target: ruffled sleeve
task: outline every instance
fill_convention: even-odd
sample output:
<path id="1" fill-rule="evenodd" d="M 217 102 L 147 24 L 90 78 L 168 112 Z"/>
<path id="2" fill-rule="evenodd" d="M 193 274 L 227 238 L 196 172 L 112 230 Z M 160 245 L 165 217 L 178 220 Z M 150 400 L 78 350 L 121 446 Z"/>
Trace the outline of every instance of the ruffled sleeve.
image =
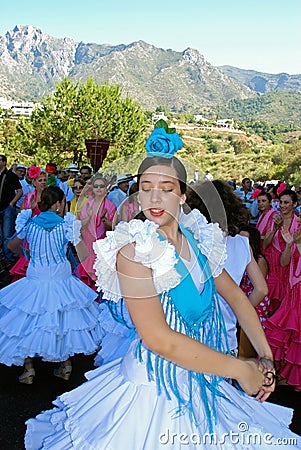
<path id="1" fill-rule="evenodd" d="M 69 212 L 65 215 L 64 220 L 64 228 L 66 237 L 74 246 L 78 245 L 81 241 L 81 221 L 76 219 L 75 215 Z"/>
<path id="2" fill-rule="evenodd" d="M 18 238 L 23 239 L 26 237 L 28 226 L 32 216 L 32 210 L 30 209 L 23 209 L 18 215 L 16 219 L 16 223 L 15 227 L 17 236 Z"/>
<path id="3" fill-rule="evenodd" d="M 216 277 L 222 272 L 227 258 L 226 249 L 226 240 L 221 229 L 217 223 L 208 223 L 207 219 L 197 209 L 193 209 L 189 214 L 181 214 L 179 223 L 186 228 L 190 229 L 198 243 L 198 247 L 203 254 L 207 257 L 211 270 L 213 276 Z"/>
<path id="4" fill-rule="evenodd" d="M 180 283 L 180 276 L 177 272 L 174 267 L 177 261 L 174 247 L 166 240 L 160 240 L 157 231 L 157 225 L 150 221 L 141 221 L 135 219 L 129 222 L 121 222 L 114 231 L 107 232 L 107 237 L 96 241 L 93 245 L 94 250 L 96 254 L 96 260 L 94 266 L 97 278 L 96 285 L 98 289 L 103 291 L 103 298 L 117 302 L 122 297 L 116 267 L 116 260 L 119 250 L 126 245 L 130 243 L 135 243 L 134 252 L 135 250 L 134 260 L 153 270 L 153 279 L 157 293 L 159 294 L 172 288 Z"/>

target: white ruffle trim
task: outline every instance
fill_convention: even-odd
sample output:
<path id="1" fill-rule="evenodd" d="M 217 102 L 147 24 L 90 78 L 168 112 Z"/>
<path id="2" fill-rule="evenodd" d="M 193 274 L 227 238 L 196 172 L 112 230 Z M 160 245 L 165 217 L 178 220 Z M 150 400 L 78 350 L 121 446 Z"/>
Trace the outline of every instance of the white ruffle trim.
<path id="1" fill-rule="evenodd" d="M 199 210 L 194 209 L 188 214 L 181 214 L 179 222 L 183 227 L 189 229 L 193 233 L 194 237 L 198 243 L 198 247 L 208 260 L 213 277 L 217 277 L 223 270 L 227 258 L 226 247 L 226 239 L 222 231 L 217 223 L 209 223 L 203 214 L 201 214 Z"/>
<path id="2" fill-rule="evenodd" d="M 134 219 L 128 223 L 123 221 L 112 231 L 107 233 L 107 237 L 96 241 L 93 246 L 96 257 L 94 267 L 97 278 L 96 285 L 98 289 L 103 291 L 103 298 L 117 302 L 122 297 L 116 267 L 117 252 L 128 243 L 135 243 L 134 252 L 135 250 L 134 260 L 153 270 L 154 283 L 158 294 L 171 289 L 179 284 L 181 277 L 174 267 L 177 261 L 175 249 L 173 245 L 166 240 L 160 240 L 157 233 L 158 226 L 149 220 L 143 221 Z M 198 242 L 198 246 L 201 251 L 208 259 L 213 276 L 217 276 L 222 272 L 226 259 L 226 244 L 221 230 L 217 224 L 208 223 L 205 217 L 198 210 L 194 210 L 188 214 L 180 216 L 180 224 L 191 231 Z"/>
<path id="3" fill-rule="evenodd" d="M 75 215 L 73 213 L 67 212 L 64 218 L 64 228 L 66 236 L 66 237 L 74 246 L 78 245 L 81 241 L 81 225 L 82 227 L 81 221 L 76 219 Z"/>
<path id="4" fill-rule="evenodd" d="M 128 223 L 124 222 L 120 223 L 113 232 L 107 232 L 107 237 L 96 241 L 93 245 L 96 256 L 94 267 L 97 277 L 96 285 L 98 289 L 103 291 L 103 298 L 117 302 L 122 297 L 116 267 L 116 259 L 118 251 L 127 244 L 131 243 L 135 243 L 134 249 L 135 253 L 134 257 L 135 261 L 140 262 L 145 266 L 153 270 L 153 278 L 156 290 L 159 293 L 166 291 L 174 287 L 180 283 L 180 276 L 174 268 L 177 260 L 175 250 L 172 244 L 165 240 L 161 241 L 157 234 L 158 225 L 148 220 L 142 221 L 134 219 Z"/>
<path id="5" fill-rule="evenodd" d="M 24 239 L 25 235 L 26 235 L 28 222 L 29 222 L 32 216 L 32 210 L 30 209 L 24 209 L 17 215 L 15 227 L 18 238 L 23 239 Z"/>

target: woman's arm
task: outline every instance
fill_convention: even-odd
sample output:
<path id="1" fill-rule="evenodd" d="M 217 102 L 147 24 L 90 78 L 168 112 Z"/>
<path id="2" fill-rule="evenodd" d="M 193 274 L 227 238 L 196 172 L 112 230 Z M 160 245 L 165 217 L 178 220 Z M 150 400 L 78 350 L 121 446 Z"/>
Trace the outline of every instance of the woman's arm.
<path id="1" fill-rule="evenodd" d="M 250 395 L 258 392 L 264 381 L 264 376 L 256 362 L 252 361 L 244 361 L 233 358 L 212 349 L 187 336 L 172 330 L 166 322 L 163 310 L 152 279 L 152 271 L 141 264 L 133 261 L 134 257 L 134 247 L 129 244 L 117 255 L 117 267 L 121 289 L 134 324 L 145 345 L 152 351 L 172 362 L 189 370 L 232 378 L 236 379 L 244 390 Z M 271 356 L 263 344 L 262 349 L 264 355 Z"/>
<path id="2" fill-rule="evenodd" d="M 83 207 L 80 213 L 80 219 L 82 224 L 82 228 L 85 228 L 89 223 L 93 215 L 93 209 L 89 202 L 87 201 Z"/>
<path id="3" fill-rule="evenodd" d="M 268 293 L 268 289 L 266 281 L 258 264 L 255 260 L 251 249 L 250 247 L 251 259 L 249 264 L 247 265 L 246 270 L 248 276 L 254 288 L 252 292 L 249 297 L 249 300 L 254 308 L 258 305 Z"/>
<path id="4" fill-rule="evenodd" d="M 284 240 L 286 244 L 285 248 L 280 257 L 280 264 L 282 267 L 286 266 L 290 263 L 292 254 L 292 250 L 293 242 L 294 242 L 293 237 L 290 232 L 288 228 L 283 226 L 281 230 L 281 233 Z"/>
<path id="5" fill-rule="evenodd" d="M 22 253 L 22 244 L 23 240 L 17 237 L 15 237 L 15 238 L 7 242 L 7 246 L 9 250 L 11 250 L 14 254 L 21 255 Z"/>
<path id="6" fill-rule="evenodd" d="M 264 249 L 268 248 L 271 244 L 274 238 L 276 232 L 280 229 L 283 224 L 283 218 L 282 216 L 278 214 L 274 214 L 273 218 L 273 225 L 269 231 L 268 231 L 263 240 L 263 249 Z"/>
<path id="7" fill-rule="evenodd" d="M 260 357 L 265 357 L 272 360 L 273 358 L 272 353 L 254 308 L 242 291 L 231 278 L 225 270 L 215 279 L 215 281 L 217 290 L 223 298 L 227 301 L 237 318 L 240 324 L 256 351 Z"/>
<path id="8" fill-rule="evenodd" d="M 258 259 L 257 263 L 262 274 L 265 280 L 267 280 L 266 279 L 268 272 L 268 267 L 267 262 L 264 256 L 260 256 Z"/>

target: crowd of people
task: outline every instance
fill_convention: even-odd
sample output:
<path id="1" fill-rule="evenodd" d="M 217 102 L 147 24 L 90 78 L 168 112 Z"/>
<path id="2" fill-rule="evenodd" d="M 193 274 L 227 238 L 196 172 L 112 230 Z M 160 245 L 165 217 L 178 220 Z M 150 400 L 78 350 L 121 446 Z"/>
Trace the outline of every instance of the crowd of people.
<path id="1" fill-rule="evenodd" d="M 216 448 L 235 448 L 238 442 L 231 442 L 231 432 L 244 439 L 238 424 L 246 422 L 249 434 L 258 436 L 261 443 L 268 433 L 273 441 L 283 440 L 285 448 L 301 448 L 299 438 L 288 429 L 292 414 L 291 409 L 266 402 L 277 383 L 288 384 L 301 392 L 301 231 L 297 193 L 282 184 L 275 190 L 272 185 L 253 187 L 250 178 L 245 178 L 239 188 L 228 182 L 208 177 L 188 183 L 185 167 L 174 154 L 184 145 L 176 132 L 156 127 L 146 142 L 146 156 L 136 174 L 119 174 L 113 178 L 92 170 L 90 166 L 77 167 L 73 162 L 65 172 L 50 161 L 44 168 L 19 164 L 8 171 L 6 155 L 0 155 L 0 186 L 1 264 L 11 275 L 11 282 L 0 290 L 0 363 L 23 366 L 18 382 L 29 385 L 34 384 L 36 356 L 60 364 L 53 374 L 68 382 L 72 373 L 72 356 L 79 353 L 95 355 L 95 369 L 86 374 L 87 381 L 76 389 L 61 396 L 54 402 L 54 408 L 27 421 L 25 444 L 27 449 L 77 448 L 152 450 L 156 448 L 180 449 L 185 444 L 187 448 L 212 448 L 212 443 L 203 440 L 206 435 L 214 436 Z M 258 442 L 241 442 L 239 448 L 261 448 Z"/>

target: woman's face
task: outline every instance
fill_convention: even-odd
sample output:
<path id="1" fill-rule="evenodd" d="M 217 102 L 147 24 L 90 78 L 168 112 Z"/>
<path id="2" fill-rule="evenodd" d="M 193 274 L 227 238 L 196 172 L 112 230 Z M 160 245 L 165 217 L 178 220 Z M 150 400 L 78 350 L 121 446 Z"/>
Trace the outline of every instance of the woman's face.
<path id="1" fill-rule="evenodd" d="M 82 184 L 79 182 L 75 181 L 73 188 L 73 191 L 76 198 L 77 196 L 77 198 L 81 195 L 83 188 Z"/>
<path id="2" fill-rule="evenodd" d="M 104 180 L 100 178 L 98 178 L 93 180 L 92 191 L 94 197 L 103 197 L 106 193 L 106 185 Z"/>
<path id="3" fill-rule="evenodd" d="M 180 209 L 179 207 L 181 199 L 184 202 L 186 198 L 185 194 L 181 194 L 180 185 L 174 168 L 163 165 L 149 167 L 142 175 L 141 174 L 139 187 L 138 200 L 146 218 L 161 226 L 171 223 L 174 219 L 178 219 Z"/>
<path id="4" fill-rule="evenodd" d="M 47 185 L 46 180 L 46 175 L 45 173 L 41 173 L 34 181 L 33 179 L 33 184 L 37 191 L 41 192 L 45 189 Z"/>
<path id="5" fill-rule="evenodd" d="M 292 213 L 294 208 L 296 205 L 294 204 L 292 199 L 290 195 L 284 195 L 280 197 L 279 204 L 282 214 L 287 215 L 288 215 Z"/>
<path id="6" fill-rule="evenodd" d="M 257 199 L 258 205 L 258 209 L 262 212 L 266 212 L 270 209 L 271 205 L 269 200 L 268 200 L 267 196 L 263 195 L 259 195 Z"/>

